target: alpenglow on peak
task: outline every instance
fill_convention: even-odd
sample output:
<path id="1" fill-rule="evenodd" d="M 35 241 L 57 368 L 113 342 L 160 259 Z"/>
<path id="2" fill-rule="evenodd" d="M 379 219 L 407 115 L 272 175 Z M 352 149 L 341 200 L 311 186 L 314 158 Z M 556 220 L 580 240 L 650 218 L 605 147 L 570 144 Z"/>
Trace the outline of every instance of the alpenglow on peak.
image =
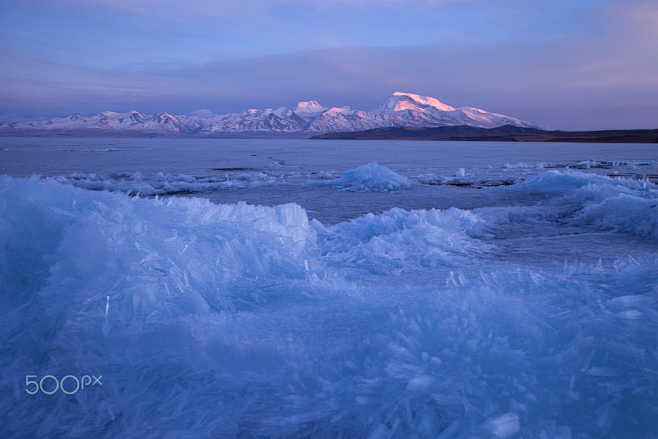
<path id="1" fill-rule="evenodd" d="M 430 107 L 440 111 L 453 111 L 457 109 L 433 97 L 427 96 L 423 96 L 418 94 L 398 91 L 395 91 L 385 105 L 386 109 L 394 111 L 413 110 L 422 110 L 423 107 Z"/>
<path id="2" fill-rule="evenodd" d="M 300 101 L 297 105 L 295 111 L 298 112 L 319 112 L 324 110 L 324 107 L 316 100 L 309 100 L 307 101 Z"/>

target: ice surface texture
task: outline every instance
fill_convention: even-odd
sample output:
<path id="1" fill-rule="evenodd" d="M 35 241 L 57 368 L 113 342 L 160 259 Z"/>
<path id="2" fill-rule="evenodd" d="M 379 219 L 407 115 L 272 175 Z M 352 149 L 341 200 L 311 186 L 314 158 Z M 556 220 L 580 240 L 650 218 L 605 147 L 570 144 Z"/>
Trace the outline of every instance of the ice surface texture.
<path id="1" fill-rule="evenodd" d="M 657 240 L 656 189 L 643 183 L 574 173 L 549 172 L 509 189 L 511 195 L 545 197 L 538 206 L 410 211 L 395 209 L 331 226 L 308 220 L 305 210 L 293 204 L 267 208 L 242 204 L 218 205 L 197 198 L 141 199 L 118 193 L 94 192 L 39 179 L 0 178 L 0 335 L 3 341 L 0 362 L 1 437 L 119 437 L 126 438 L 195 437 L 325 437 L 396 438 L 501 437 L 651 437 L 655 432 L 658 379 L 658 258 L 648 253 L 643 259 L 625 257 L 595 264 L 552 262 L 524 264 L 496 257 L 498 227 L 561 223 L 588 231 Z M 71 395 L 26 395 L 25 375 L 103 375 L 104 385 Z M 361 182 L 362 170 L 348 175 Z"/>
<path id="2" fill-rule="evenodd" d="M 147 196 L 162 195 L 192 194 L 242 188 L 252 188 L 285 183 L 285 176 L 270 174 L 256 170 L 248 171 L 226 172 L 216 175 L 195 176 L 189 175 L 168 175 L 161 172 L 153 175 L 143 175 L 139 173 L 116 173 L 108 175 L 100 175 L 92 173 L 80 173 L 51 177 L 55 181 L 91 190 L 117 192 L 122 192 L 131 195 Z M 335 186 L 341 190 L 356 191 L 385 192 L 408 188 L 411 184 L 408 178 L 398 174 L 388 168 L 375 163 L 371 163 L 344 172 L 340 178 L 328 174 L 328 181 L 321 182 Z M 317 183 L 317 174 L 314 180 L 309 180 L 313 183 Z"/>
<path id="3" fill-rule="evenodd" d="M 184 175 L 168 175 L 161 172 L 150 176 L 145 176 L 139 173 L 116 173 L 108 175 L 99 175 L 92 173 L 81 173 L 52 177 L 55 180 L 61 183 L 71 184 L 85 189 L 101 191 L 122 192 L 132 195 L 148 196 L 199 193 L 228 189 L 254 187 L 276 183 L 276 179 L 270 175 L 257 171 L 248 172 L 233 172 L 223 175 L 198 176 Z"/>

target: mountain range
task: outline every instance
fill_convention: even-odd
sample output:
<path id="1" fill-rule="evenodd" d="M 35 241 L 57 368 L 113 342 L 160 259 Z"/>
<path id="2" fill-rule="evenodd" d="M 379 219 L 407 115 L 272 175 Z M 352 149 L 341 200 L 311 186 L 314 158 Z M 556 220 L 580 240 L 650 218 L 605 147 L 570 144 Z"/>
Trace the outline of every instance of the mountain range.
<path id="1" fill-rule="evenodd" d="M 65 117 L 58 117 L 45 120 L 22 122 L 0 123 L 0 134 L 36 134 L 43 135 L 82 134 L 89 133 L 127 135 L 169 135 L 212 136 L 248 134 L 315 134 L 337 132 L 349 132 L 392 127 L 418 127 L 469 126 L 483 128 L 491 128 L 508 125 L 519 127 L 533 127 L 530 123 L 517 118 L 487 111 L 473 107 L 453 107 L 435 98 L 406 92 L 394 92 L 379 109 L 369 111 L 359 110 L 348 107 L 324 107 L 317 100 L 300 101 L 294 109 L 283 107 L 276 109 L 251 109 L 241 113 L 216 114 L 208 110 L 202 110 L 187 114 L 173 114 L 165 112 L 152 114 L 146 114 L 136 111 L 122 113 L 107 111 L 94 115 L 84 116 L 78 113 Z"/>

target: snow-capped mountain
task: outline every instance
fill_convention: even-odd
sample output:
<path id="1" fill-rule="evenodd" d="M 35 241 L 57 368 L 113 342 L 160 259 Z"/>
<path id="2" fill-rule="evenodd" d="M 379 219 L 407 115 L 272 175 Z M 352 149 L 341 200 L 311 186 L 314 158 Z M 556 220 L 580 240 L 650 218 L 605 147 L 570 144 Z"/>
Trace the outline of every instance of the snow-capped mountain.
<path id="1" fill-rule="evenodd" d="M 241 113 L 216 114 L 208 110 L 201 110 L 188 114 L 174 115 L 165 112 L 148 115 L 135 111 L 120 113 L 107 111 L 91 116 L 76 114 L 66 117 L 30 122 L 19 122 L 0 125 L 0 131 L 22 131 L 65 132 L 98 131 L 113 133 L 132 133 L 186 135 L 201 135 L 252 133 L 317 133 L 366 130 L 375 128 L 396 127 L 432 127 L 466 125 L 484 128 L 491 128 L 504 125 L 531 127 L 531 124 L 520 119 L 471 107 L 455 108 L 435 98 L 406 92 L 394 92 L 380 108 L 372 111 L 355 110 L 350 107 L 323 107 L 317 100 L 300 101 L 294 109 L 283 107 L 276 109 L 251 109 Z"/>
<path id="2" fill-rule="evenodd" d="M 161 132 L 166 133 L 180 133 L 184 128 L 178 118 L 168 113 L 158 113 L 151 115 L 146 115 L 137 111 L 132 111 L 125 113 L 120 113 L 109 111 L 105 111 L 96 115 L 86 116 L 76 113 L 71 116 L 31 122 L 9 123 L 7 127 L 17 130 L 37 130 L 60 131 L 85 130 L 124 131 Z"/>

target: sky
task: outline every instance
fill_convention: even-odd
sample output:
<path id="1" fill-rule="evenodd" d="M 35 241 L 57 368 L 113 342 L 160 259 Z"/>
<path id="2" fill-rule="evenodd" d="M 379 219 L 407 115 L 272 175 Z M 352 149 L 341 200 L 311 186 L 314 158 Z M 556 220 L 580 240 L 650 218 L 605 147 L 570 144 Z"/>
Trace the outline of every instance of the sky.
<path id="1" fill-rule="evenodd" d="M 453 106 L 469 105 L 521 118 L 551 129 L 658 128 L 658 0 L 242 0 L 238 1 L 206 0 L 0 0 L 0 120 L 36 119 L 79 112 L 87 115 L 105 110 L 184 113 L 206 108 L 218 113 L 243 111 L 249 108 L 293 106 L 300 100 L 317 99 L 325 106 L 348 106 L 368 110 L 378 108 L 392 92 L 399 90 L 433 96 Z"/>

